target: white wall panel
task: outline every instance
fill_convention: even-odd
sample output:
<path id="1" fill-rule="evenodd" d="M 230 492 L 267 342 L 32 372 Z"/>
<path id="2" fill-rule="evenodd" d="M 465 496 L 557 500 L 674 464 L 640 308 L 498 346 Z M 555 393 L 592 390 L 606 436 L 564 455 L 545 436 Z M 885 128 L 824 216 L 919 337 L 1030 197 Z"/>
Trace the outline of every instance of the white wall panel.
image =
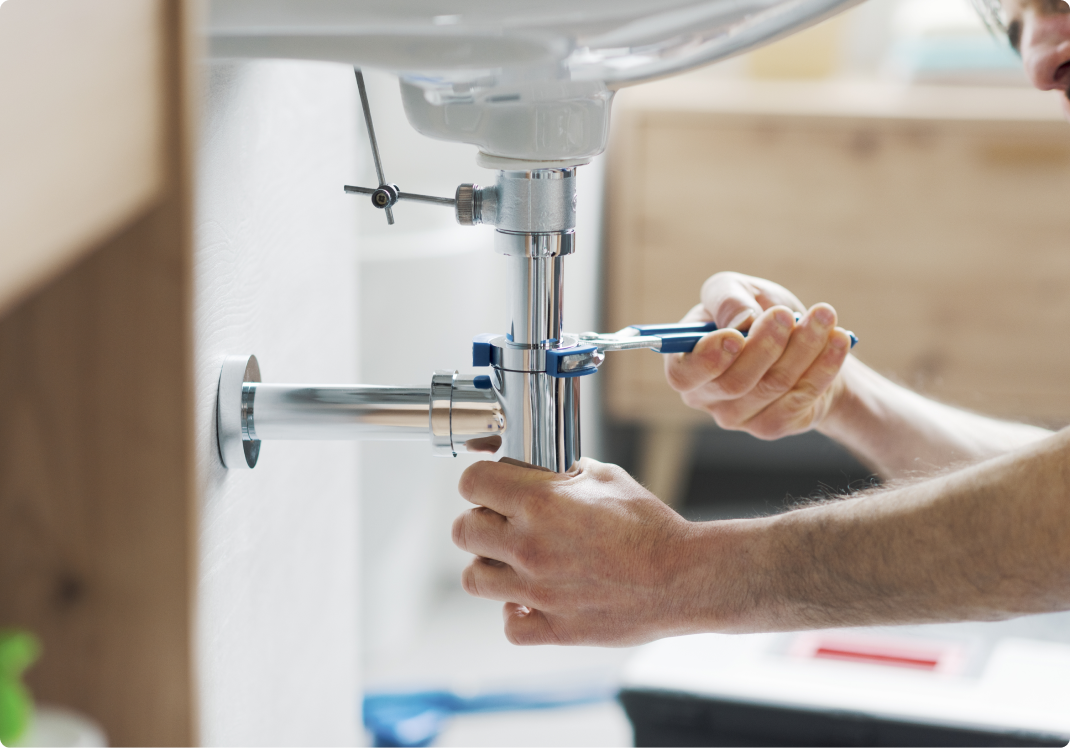
<path id="1" fill-rule="evenodd" d="M 204 499 L 201 519 L 198 639 L 202 734 L 204 744 L 308 745 L 349 744 L 359 741 L 357 447 L 351 443 L 265 442 L 256 470 L 226 471 L 219 462 L 214 437 L 214 400 L 220 362 L 225 355 L 256 353 L 266 382 L 352 382 L 356 380 L 357 206 L 341 189 L 366 155 L 356 151 L 359 108 L 351 69 L 339 65 L 283 61 L 216 63 L 208 69 L 198 182 L 196 227 L 197 363 L 199 463 Z"/>

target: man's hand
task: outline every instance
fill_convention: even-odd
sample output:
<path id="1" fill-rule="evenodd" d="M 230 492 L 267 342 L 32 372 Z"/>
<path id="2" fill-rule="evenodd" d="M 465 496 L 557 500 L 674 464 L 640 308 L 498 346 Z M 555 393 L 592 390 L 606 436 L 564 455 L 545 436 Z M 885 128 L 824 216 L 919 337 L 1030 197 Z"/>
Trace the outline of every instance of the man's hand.
<path id="1" fill-rule="evenodd" d="M 700 589 L 709 570 L 700 560 L 693 526 L 675 513 L 618 467 L 583 458 L 570 473 L 557 474 L 499 462 L 480 461 L 467 468 L 460 482 L 460 495 L 477 506 L 458 517 L 453 526 L 454 543 L 477 556 L 462 574 L 463 588 L 472 595 L 504 602 L 505 633 L 513 644 L 594 644 L 606 646 L 629 646 L 663 636 L 698 631 L 700 617 L 692 606 L 709 602 L 710 592 Z"/>
<path id="2" fill-rule="evenodd" d="M 701 339 L 692 352 L 665 356 L 666 378 L 688 406 L 709 412 L 721 428 L 747 431 L 758 438 L 775 439 L 816 428 L 830 411 L 844 388 L 839 372 L 850 351 L 850 334 L 837 326 L 836 311 L 827 304 L 816 304 L 808 310 L 789 290 L 769 281 L 735 273 L 720 273 L 709 278 L 702 287 L 701 302 L 684 317 L 683 322 L 714 321 L 720 329 Z M 803 313 L 798 323 L 794 322 L 794 312 Z M 738 330 L 750 330 L 746 340 Z"/>
<path id="3" fill-rule="evenodd" d="M 503 601 L 506 636 L 516 644 L 559 644 L 632 645 L 663 636 L 706 631 L 747 632 L 985 620 L 1070 609 L 1070 501 L 1070 475 L 1066 469 L 1070 437 L 1070 428 L 985 462 L 929 480 L 763 518 L 687 523 L 617 468 L 584 459 L 569 474 L 556 474 L 503 463 L 480 462 L 468 468 L 461 480 L 461 493 L 476 506 L 455 521 L 454 540 L 461 548 L 479 555 L 463 574 L 463 585 L 470 594 Z"/>

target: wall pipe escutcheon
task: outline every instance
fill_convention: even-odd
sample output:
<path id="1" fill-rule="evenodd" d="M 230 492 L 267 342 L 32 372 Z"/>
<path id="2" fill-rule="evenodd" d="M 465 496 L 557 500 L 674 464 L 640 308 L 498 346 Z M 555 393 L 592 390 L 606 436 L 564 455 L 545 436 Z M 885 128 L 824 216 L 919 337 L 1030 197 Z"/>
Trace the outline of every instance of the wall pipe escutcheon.
<path id="1" fill-rule="evenodd" d="M 245 382 L 256 383 L 261 380 L 257 357 L 251 356 L 229 356 L 224 359 L 221 369 L 217 393 L 216 413 L 218 450 L 224 466 L 228 468 L 254 468 L 259 455 L 260 442 L 243 434 L 247 407 L 243 397 Z"/>

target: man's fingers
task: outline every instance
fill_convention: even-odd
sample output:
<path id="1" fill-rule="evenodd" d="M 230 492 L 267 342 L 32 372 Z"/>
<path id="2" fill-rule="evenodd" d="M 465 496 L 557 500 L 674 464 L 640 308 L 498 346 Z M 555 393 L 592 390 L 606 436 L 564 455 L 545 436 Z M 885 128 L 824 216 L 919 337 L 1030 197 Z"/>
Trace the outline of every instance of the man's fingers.
<path id="1" fill-rule="evenodd" d="M 748 430 L 758 436 L 780 436 L 787 427 L 792 430 L 809 428 L 815 418 L 822 414 L 813 411 L 814 405 L 833 383 L 850 351 L 850 335 L 838 326 L 831 333 L 822 351 L 792 389 L 751 418 L 747 424 Z"/>
<path id="2" fill-rule="evenodd" d="M 800 313 L 806 308 L 791 292 L 778 284 L 762 279 L 731 272 L 715 274 L 705 282 L 701 290 L 702 304 L 719 328 L 749 329 L 752 323 L 766 310 L 774 306 L 782 305 Z"/>
<path id="3" fill-rule="evenodd" d="M 712 316 L 700 302 L 691 308 L 679 322 L 699 322 L 704 323 L 714 321 Z"/>
<path id="4" fill-rule="evenodd" d="M 525 603 L 530 603 L 523 591 L 523 584 L 514 569 L 507 564 L 491 559 L 476 557 L 462 572 L 462 588 L 469 594 L 476 597 L 504 602 L 520 600 Z"/>
<path id="5" fill-rule="evenodd" d="M 718 377 L 734 362 L 744 346 L 744 339 L 741 333 L 735 330 L 718 330 L 708 334 L 698 341 L 691 353 L 666 354 L 664 363 L 667 382 L 672 388 L 679 392 L 686 392 L 703 385 Z"/>
<path id="6" fill-rule="evenodd" d="M 778 306 L 765 311 L 755 323 L 744 347 L 734 363 L 720 376 L 703 389 L 695 391 L 694 395 L 703 402 L 712 402 L 739 398 L 750 392 L 769 369 L 782 355 L 790 339 L 795 322 L 793 313 L 787 308 Z M 693 397 L 684 399 L 693 407 L 698 405 Z"/>
<path id="7" fill-rule="evenodd" d="M 776 283 L 762 278 L 748 277 L 748 281 L 756 293 L 756 300 L 766 309 L 779 305 L 787 307 L 795 312 L 805 312 L 806 306 L 788 289 Z"/>
<path id="8" fill-rule="evenodd" d="M 719 415 L 724 424 L 734 428 L 748 421 L 772 403 L 793 389 L 826 347 L 836 322 L 836 311 L 827 304 L 817 304 L 806 313 L 795 326 L 788 343 L 779 359 L 775 361 L 747 394 L 734 401 L 725 404 Z"/>
<path id="9" fill-rule="evenodd" d="M 541 611 L 513 602 L 508 602 L 503 607 L 503 616 L 505 624 L 505 634 L 509 641 L 515 645 L 564 644 L 554 631 L 545 615 Z"/>
<path id="10" fill-rule="evenodd" d="M 459 483 L 459 491 L 462 497 L 471 503 L 486 507 L 506 517 L 515 516 L 520 509 L 524 493 L 530 486 L 548 481 L 561 480 L 562 476 L 555 473 L 541 471 L 502 462 L 480 461 L 468 467 L 463 473 Z"/>
<path id="11" fill-rule="evenodd" d="M 512 558 L 510 550 L 514 534 L 506 517 L 482 506 L 478 506 L 464 512 L 455 519 L 452 528 L 452 539 L 455 545 L 462 550 L 476 555 L 499 560 L 508 563 Z"/>
<path id="12" fill-rule="evenodd" d="M 733 273 L 719 273 L 706 281 L 701 291 L 702 304 L 719 328 L 732 328 L 742 330 L 747 330 L 764 309 L 755 296 L 754 289 L 744 282 L 745 276 Z"/>

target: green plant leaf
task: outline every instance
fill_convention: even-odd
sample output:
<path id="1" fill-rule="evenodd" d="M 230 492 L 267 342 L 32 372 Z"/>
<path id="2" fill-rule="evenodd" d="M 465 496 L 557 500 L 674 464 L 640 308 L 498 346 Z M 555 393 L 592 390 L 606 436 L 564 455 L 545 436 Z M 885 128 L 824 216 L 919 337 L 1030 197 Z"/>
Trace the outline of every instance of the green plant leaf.
<path id="1" fill-rule="evenodd" d="M 39 640 L 28 632 L 16 630 L 0 630 L 0 743 L 10 745 L 19 739 L 28 727 L 33 711 L 33 701 L 30 692 L 23 684 L 21 678 L 26 669 L 35 662 L 40 655 L 41 649 Z"/>

